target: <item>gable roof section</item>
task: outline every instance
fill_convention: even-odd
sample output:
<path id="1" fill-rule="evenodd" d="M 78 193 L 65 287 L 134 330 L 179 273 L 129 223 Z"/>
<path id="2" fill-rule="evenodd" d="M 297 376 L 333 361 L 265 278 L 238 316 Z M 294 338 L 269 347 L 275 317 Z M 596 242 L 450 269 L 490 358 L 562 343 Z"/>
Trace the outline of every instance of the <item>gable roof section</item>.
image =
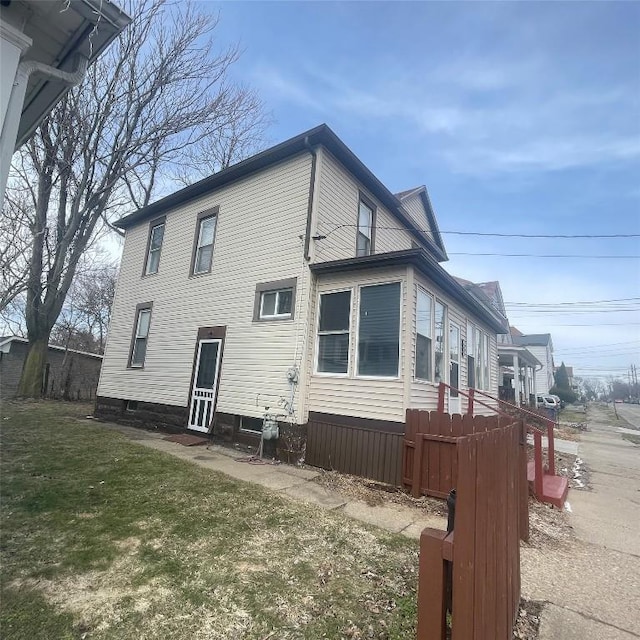
<path id="1" fill-rule="evenodd" d="M 491 329 L 500 334 L 508 332 L 508 324 L 505 318 L 501 317 L 489 304 L 484 302 L 468 291 L 451 276 L 425 249 L 418 248 L 399 251 L 311 264 L 309 266 L 312 272 L 319 274 L 354 271 L 365 269 L 412 265 L 443 290 L 462 307 L 487 324 Z"/>
<path id="2" fill-rule="evenodd" d="M 325 123 L 229 167 L 163 198 L 118 220 L 114 225 L 124 230 L 172 209 L 185 204 L 224 186 L 246 177 L 301 153 L 308 152 L 313 148 L 323 146 L 386 207 L 398 218 L 401 223 L 415 238 L 424 243 L 426 237 L 403 208 L 401 203 Z M 429 247 L 439 261 L 448 259 L 443 249 L 433 243 L 429 243 Z"/>
<path id="3" fill-rule="evenodd" d="M 428 243 L 442 262 L 448 259 L 437 221 L 425 184 L 421 186 L 405 191 L 396 194 L 396 198 L 404 205 L 414 197 L 418 197 L 424 211 L 425 217 L 426 227 L 423 239 Z M 417 226 L 421 228 L 419 221 L 416 221 Z"/>
<path id="4" fill-rule="evenodd" d="M 4 337 L 0 337 L 0 352 L 7 353 L 10 351 L 11 343 L 16 342 L 24 344 L 28 344 L 28 340 L 18 336 L 6 336 Z M 66 348 L 49 344 L 47 348 L 58 351 L 69 351 L 67 352 L 95 358 L 102 360 L 104 355 L 72 349 L 66 349 Z"/>
<path id="5" fill-rule="evenodd" d="M 513 335 L 514 343 L 519 345 L 526 346 L 547 346 L 551 344 L 551 334 L 527 334 L 523 335 Z"/>

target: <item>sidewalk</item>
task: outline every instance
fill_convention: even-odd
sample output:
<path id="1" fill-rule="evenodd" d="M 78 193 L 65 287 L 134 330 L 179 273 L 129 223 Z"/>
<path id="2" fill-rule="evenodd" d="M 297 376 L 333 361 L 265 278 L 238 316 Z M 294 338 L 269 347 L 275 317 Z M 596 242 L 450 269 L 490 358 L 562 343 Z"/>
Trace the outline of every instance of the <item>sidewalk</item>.
<path id="1" fill-rule="evenodd" d="M 590 470 L 590 491 L 571 490 L 568 496 L 572 511 L 570 518 L 576 537 L 569 548 L 543 549 L 522 548 L 522 596 L 547 602 L 542 615 L 539 640 L 630 640 L 640 638 L 640 550 L 640 450 L 622 438 L 617 426 L 612 426 L 597 406 L 589 409 L 589 431 L 581 435 L 579 454 Z"/>

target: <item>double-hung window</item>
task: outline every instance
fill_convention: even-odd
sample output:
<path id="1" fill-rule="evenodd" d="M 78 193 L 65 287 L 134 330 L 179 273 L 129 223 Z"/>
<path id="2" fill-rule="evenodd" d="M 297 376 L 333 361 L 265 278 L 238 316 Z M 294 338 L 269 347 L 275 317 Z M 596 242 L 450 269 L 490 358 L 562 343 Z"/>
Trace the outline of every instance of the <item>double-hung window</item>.
<path id="1" fill-rule="evenodd" d="M 373 253 L 374 228 L 375 208 L 372 203 L 361 196 L 359 201 L 358 220 L 356 242 L 356 256 L 366 256 Z"/>
<path id="2" fill-rule="evenodd" d="M 475 334 L 474 327 L 469 321 L 467 324 L 467 343 L 466 347 L 467 353 L 467 384 L 468 388 L 476 388 L 476 372 L 475 367 L 476 349 Z"/>
<path id="3" fill-rule="evenodd" d="M 292 306 L 293 288 L 289 288 L 272 291 L 266 291 L 261 293 L 260 310 L 260 319 L 286 319 L 291 318 L 292 312 Z"/>
<path id="4" fill-rule="evenodd" d="M 399 368 L 400 312 L 400 303 L 401 287 L 400 283 L 385 284 L 361 287 L 360 292 L 358 335 L 358 375 L 365 376 L 397 377 Z"/>
<path id="5" fill-rule="evenodd" d="M 148 275 L 157 273 L 159 268 L 160 255 L 163 239 L 165 227 L 165 219 L 161 219 L 152 222 L 150 226 L 148 244 L 147 257 L 145 265 L 145 275 Z"/>
<path id="6" fill-rule="evenodd" d="M 199 215 L 196 233 L 192 269 L 192 274 L 195 275 L 211 272 L 211 268 L 217 219 L 217 209 Z"/>
<path id="7" fill-rule="evenodd" d="M 319 311 L 317 360 L 316 371 L 322 373 L 328 373 L 347 374 L 349 369 L 350 318 L 351 314 L 351 290 L 321 294 L 320 299 Z"/>
<path id="8" fill-rule="evenodd" d="M 440 302 L 436 300 L 435 307 L 435 329 L 434 333 L 435 337 L 434 352 L 434 380 L 437 384 L 442 381 L 446 381 L 445 364 L 445 337 L 446 307 Z"/>
<path id="9" fill-rule="evenodd" d="M 416 351 L 415 376 L 417 379 L 428 380 L 432 380 L 432 330 L 433 308 L 433 299 L 425 292 L 418 287 L 417 292 L 416 327 Z"/>
<path id="10" fill-rule="evenodd" d="M 150 325 L 152 307 L 151 303 L 145 303 L 137 306 L 136 317 L 129 361 L 129 366 L 135 368 L 143 368 L 145 361 Z"/>

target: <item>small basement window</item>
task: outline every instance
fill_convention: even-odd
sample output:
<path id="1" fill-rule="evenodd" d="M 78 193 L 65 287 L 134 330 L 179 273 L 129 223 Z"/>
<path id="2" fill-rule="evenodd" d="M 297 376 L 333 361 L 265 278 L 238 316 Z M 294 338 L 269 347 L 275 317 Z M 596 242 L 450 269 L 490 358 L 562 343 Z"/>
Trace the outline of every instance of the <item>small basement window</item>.
<path id="1" fill-rule="evenodd" d="M 129 412 L 133 412 L 138 410 L 138 401 L 134 400 L 127 400 L 125 404 L 125 410 Z"/>
<path id="2" fill-rule="evenodd" d="M 263 423 L 263 419 L 253 417 L 241 416 L 240 423 L 240 430 L 246 432 L 258 434 L 262 434 Z"/>

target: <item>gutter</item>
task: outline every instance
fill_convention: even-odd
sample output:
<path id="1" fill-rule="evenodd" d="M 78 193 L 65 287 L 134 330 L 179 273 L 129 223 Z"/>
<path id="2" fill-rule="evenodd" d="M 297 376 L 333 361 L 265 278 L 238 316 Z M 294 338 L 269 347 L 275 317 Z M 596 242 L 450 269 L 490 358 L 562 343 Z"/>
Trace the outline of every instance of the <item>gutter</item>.
<path id="1" fill-rule="evenodd" d="M 8 178 L 10 165 L 16 142 L 28 82 L 31 75 L 38 73 L 44 75 L 49 78 L 58 80 L 70 86 L 76 86 L 81 83 L 84 78 L 88 64 L 88 59 L 79 55 L 75 72 L 67 72 L 43 63 L 29 60 L 20 62 L 17 68 L 14 82 L 8 103 L 0 139 L 0 202 L 4 201 L 4 195 Z"/>
<path id="2" fill-rule="evenodd" d="M 311 235 L 312 218 L 314 193 L 315 187 L 316 175 L 317 153 L 312 145 L 310 144 L 308 135 L 304 139 L 304 147 L 308 150 L 312 157 L 310 176 L 310 181 L 305 232 L 304 243 L 304 258 L 308 263 L 311 259 L 309 254 Z"/>

